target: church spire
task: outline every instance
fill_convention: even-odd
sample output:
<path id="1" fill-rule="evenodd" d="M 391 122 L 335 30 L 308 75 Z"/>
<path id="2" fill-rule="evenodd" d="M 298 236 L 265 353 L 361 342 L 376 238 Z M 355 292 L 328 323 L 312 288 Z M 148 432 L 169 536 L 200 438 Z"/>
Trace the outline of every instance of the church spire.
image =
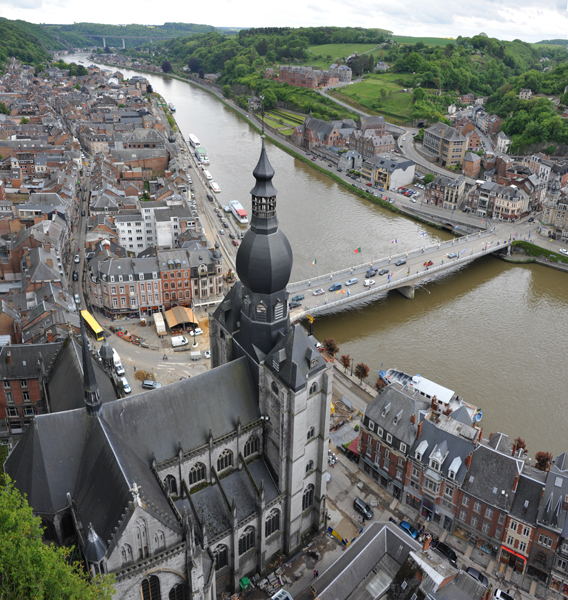
<path id="1" fill-rule="evenodd" d="M 256 181 L 255 185 L 251 191 L 252 199 L 252 210 L 251 229 L 257 232 L 270 233 L 278 229 L 278 221 L 276 215 L 276 199 L 277 191 L 272 182 L 275 172 L 268 158 L 265 146 L 265 140 L 263 135 L 261 153 L 257 164 L 253 172 Z"/>
<path id="2" fill-rule="evenodd" d="M 99 412 L 102 406 L 98 385 L 95 375 L 91 357 L 89 351 L 88 342 L 83 317 L 80 318 L 81 326 L 82 348 L 83 373 L 85 400 L 85 404 L 89 414 L 95 414 Z"/>

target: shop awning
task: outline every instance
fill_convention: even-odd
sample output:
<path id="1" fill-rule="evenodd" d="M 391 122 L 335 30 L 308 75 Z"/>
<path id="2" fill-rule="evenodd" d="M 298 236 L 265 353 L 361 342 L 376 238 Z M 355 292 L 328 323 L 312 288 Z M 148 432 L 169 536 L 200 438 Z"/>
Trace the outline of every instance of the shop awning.
<path id="1" fill-rule="evenodd" d="M 177 306 L 165 312 L 164 316 L 165 316 L 168 326 L 171 329 L 178 326 L 191 323 L 197 325 L 198 321 L 192 309 L 188 307 Z"/>
<path id="2" fill-rule="evenodd" d="M 519 558 L 526 562 L 527 558 L 521 554 L 511 549 L 504 545 L 502 545 L 502 550 Z"/>
<path id="3" fill-rule="evenodd" d="M 358 445 L 358 438 L 356 438 L 349 444 L 348 449 L 349 450 L 358 456 L 359 456 Z"/>

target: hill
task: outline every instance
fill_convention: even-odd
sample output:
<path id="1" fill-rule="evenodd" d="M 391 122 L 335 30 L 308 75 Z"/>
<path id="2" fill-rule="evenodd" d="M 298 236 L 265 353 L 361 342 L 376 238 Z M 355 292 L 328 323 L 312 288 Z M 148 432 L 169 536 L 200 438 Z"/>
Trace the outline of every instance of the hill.
<path id="1" fill-rule="evenodd" d="M 40 34 L 43 41 L 34 35 L 36 26 L 30 28 L 22 27 L 18 22 L 0 18 L 0 69 L 5 66 L 9 58 L 13 56 L 23 63 L 36 65 L 50 61 L 50 55 L 46 47 L 43 42 L 48 42 L 47 38 Z"/>
<path id="2" fill-rule="evenodd" d="M 568 40 L 566 39 L 553 39 L 551 40 L 543 40 L 539 42 L 536 43 L 536 45 L 553 45 L 564 46 L 564 47 L 568 46 Z"/>

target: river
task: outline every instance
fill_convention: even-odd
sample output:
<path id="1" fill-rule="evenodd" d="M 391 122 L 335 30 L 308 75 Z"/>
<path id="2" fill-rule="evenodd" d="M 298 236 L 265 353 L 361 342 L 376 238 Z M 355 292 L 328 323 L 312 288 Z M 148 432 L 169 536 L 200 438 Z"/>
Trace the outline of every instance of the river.
<path id="1" fill-rule="evenodd" d="M 411 374 L 419 374 L 449 388 L 483 410 L 484 437 L 497 430 L 526 440 L 529 456 L 543 449 L 556 455 L 568 449 L 565 442 L 568 423 L 567 394 L 563 388 L 568 354 L 568 275 L 540 266 L 513 266 L 490 256 L 417 288 L 415 300 L 406 300 L 395 291 L 372 303 L 329 316 L 318 317 L 314 325 L 317 338 L 335 337 L 341 353 L 370 365 L 369 384 L 374 385 L 377 369 L 395 366 Z M 279 191 L 277 208 L 281 227 L 288 237 L 294 252 L 293 281 L 423 245 L 437 239 L 447 239 L 447 234 L 390 213 L 352 194 L 302 162 L 269 143 L 268 154 L 276 173 L 273 182 Z M 155 91 L 177 107 L 175 118 L 185 138 L 193 132 L 205 147 L 211 161 L 210 172 L 222 188 L 222 202 L 238 199 L 250 214 L 250 190 L 254 184 L 252 173 L 260 152 L 260 137 L 240 116 L 197 86 L 145 72 Z M 84 54 L 72 59 L 88 62 Z M 361 246 L 362 256 L 353 253 Z M 126 76 L 135 72 L 121 69 Z"/>

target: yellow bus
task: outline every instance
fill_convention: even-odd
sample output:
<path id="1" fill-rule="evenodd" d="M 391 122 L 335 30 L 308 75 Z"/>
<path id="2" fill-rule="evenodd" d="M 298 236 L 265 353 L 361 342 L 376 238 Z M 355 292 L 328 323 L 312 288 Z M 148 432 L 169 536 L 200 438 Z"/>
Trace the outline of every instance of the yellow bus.
<path id="1" fill-rule="evenodd" d="M 87 310 L 82 310 L 81 314 L 85 322 L 89 327 L 94 336 L 97 341 L 104 341 L 104 334 L 102 328 L 96 320 Z"/>

